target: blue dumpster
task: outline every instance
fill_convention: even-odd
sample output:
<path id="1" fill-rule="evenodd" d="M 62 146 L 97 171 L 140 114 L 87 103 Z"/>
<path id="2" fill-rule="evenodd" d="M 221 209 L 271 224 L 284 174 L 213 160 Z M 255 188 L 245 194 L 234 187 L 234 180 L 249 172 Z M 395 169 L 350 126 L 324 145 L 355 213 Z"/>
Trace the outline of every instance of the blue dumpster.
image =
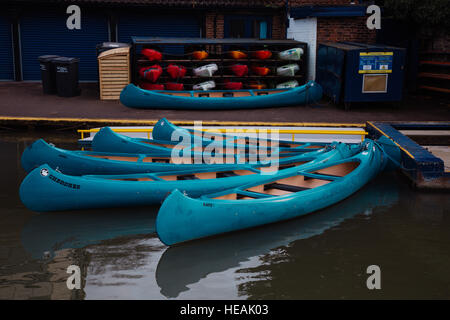
<path id="1" fill-rule="evenodd" d="M 354 102 L 385 102 L 400 101 L 402 98 L 404 76 L 405 54 L 405 49 L 382 45 L 377 45 L 349 42 L 327 42 L 318 44 L 317 59 L 316 81 L 322 86 L 325 95 L 329 96 L 336 104 L 344 103 L 346 109 Z"/>

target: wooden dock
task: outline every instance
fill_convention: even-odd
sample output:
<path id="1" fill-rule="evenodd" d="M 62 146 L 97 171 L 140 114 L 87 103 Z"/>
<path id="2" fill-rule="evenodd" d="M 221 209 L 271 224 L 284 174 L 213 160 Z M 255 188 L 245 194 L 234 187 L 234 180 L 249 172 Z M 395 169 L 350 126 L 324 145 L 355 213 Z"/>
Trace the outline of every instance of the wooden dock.
<path id="1" fill-rule="evenodd" d="M 394 141 L 402 151 L 402 172 L 410 179 L 414 186 L 420 189 L 450 189 L 450 146 L 449 142 L 450 132 L 450 122 L 411 122 L 405 123 L 397 122 L 393 123 L 381 122 L 367 122 L 367 130 L 370 138 L 377 138 L 382 135 L 384 135 Z"/>

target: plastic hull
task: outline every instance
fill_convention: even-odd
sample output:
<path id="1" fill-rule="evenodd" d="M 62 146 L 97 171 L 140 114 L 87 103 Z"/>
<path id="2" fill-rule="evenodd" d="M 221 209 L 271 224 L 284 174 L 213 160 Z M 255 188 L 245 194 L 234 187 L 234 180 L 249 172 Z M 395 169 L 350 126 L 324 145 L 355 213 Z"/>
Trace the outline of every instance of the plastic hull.
<path id="1" fill-rule="evenodd" d="M 177 190 L 173 191 L 165 200 L 159 211 L 156 222 L 156 230 L 162 242 L 169 245 L 247 228 L 254 227 L 301 216 L 329 206 L 345 199 L 358 190 L 379 173 L 387 164 L 386 158 L 382 156 L 383 152 L 373 141 L 367 139 L 366 150 L 344 160 L 336 161 L 329 161 L 318 164 L 313 168 L 309 168 L 307 172 L 311 172 L 344 162 L 359 162 L 358 166 L 350 173 L 327 184 L 311 189 L 279 196 L 271 196 L 248 200 L 226 200 L 213 198 L 226 194 L 243 192 L 247 189 L 258 184 L 254 184 L 243 186 L 220 193 L 202 196 L 198 199 L 186 196 Z M 268 178 L 266 184 L 282 178 L 279 176 L 274 179 Z M 285 177 L 292 177 L 292 172 Z"/>
<path id="2" fill-rule="evenodd" d="M 108 207 L 139 206 L 161 203 L 170 192 L 176 189 L 187 195 L 195 197 L 236 187 L 252 182 L 265 180 L 268 176 L 255 169 L 247 168 L 246 175 L 237 171 L 237 176 L 218 176 L 216 171 L 211 170 L 195 171 L 178 171 L 154 173 L 150 174 L 112 175 L 72 176 L 55 171 L 47 163 L 30 172 L 23 181 L 20 188 L 20 195 L 22 202 L 32 211 L 52 211 Z M 316 163 L 327 160 L 339 159 L 354 152 L 354 150 L 340 143 L 335 149 L 330 148 L 326 151 L 316 152 L 316 156 L 303 164 L 275 172 L 275 176 L 283 172 L 297 170 L 310 167 Z M 182 180 L 178 175 L 194 175 L 198 178 Z M 222 172 L 227 170 L 217 170 Z"/>
<path id="3" fill-rule="evenodd" d="M 258 95 L 258 90 L 237 90 L 228 92 L 240 92 L 247 91 L 251 92 L 252 96 L 236 97 L 193 97 L 193 91 L 182 91 L 186 96 L 178 96 L 166 94 L 158 91 L 150 91 L 139 88 L 133 84 L 130 84 L 121 91 L 120 98 L 121 103 L 128 107 L 150 109 L 246 109 L 276 107 L 296 105 L 300 105 L 317 102 L 322 98 L 322 88 L 316 83 L 311 81 L 304 85 L 277 93 Z M 272 90 L 278 91 L 278 89 L 261 90 L 268 93 Z M 212 93 L 218 91 L 202 91 L 202 93 Z M 176 94 L 173 90 L 170 94 Z"/>

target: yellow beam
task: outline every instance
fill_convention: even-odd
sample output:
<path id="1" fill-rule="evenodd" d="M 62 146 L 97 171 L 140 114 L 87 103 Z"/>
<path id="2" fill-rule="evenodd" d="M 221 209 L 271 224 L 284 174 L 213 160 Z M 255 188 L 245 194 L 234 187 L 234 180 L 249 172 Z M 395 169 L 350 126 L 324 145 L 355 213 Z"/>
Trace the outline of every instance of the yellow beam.
<path id="1" fill-rule="evenodd" d="M 364 136 L 369 134 L 365 131 L 361 131 L 329 130 L 313 130 L 291 129 L 283 129 L 281 130 L 277 130 L 278 133 L 283 134 L 328 134 L 351 135 L 360 135 Z M 218 129 L 220 128 L 208 129 L 205 128 L 201 131 L 206 131 L 220 133 L 227 132 L 227 130 L 231 130 L 228 132 L 239 133 L 246 133 L 257 132 L 262 129 Z M 114 128 L 113 131 L 116 132 L 130 132 L 137 133 L 142 132 L 146 133 L 154 131 L 152 128 L 145 129 L 141 128 L 131 128 L 127 129 L 123 128 Z M 79 129 L 78 132 L 82 134 L 87 133 L 99 132 L 99 129 Z M 266 129 L 270 131 L 274 129 Z M 266 130 L 265 128 L 261 130 Z"/>
<path id="2" fill-rule="evenodd" d="M 390 139 L 391 140 L 402 150 L 407 154 L 413 159 L 415 159 L 413 155 L 407 150 L 400 145 L 393 139 L 388 135 L 382 131 L 382 130 L 377 127 L 372 123 L 370 121 L 366 122 L 368 123 L 377 130 L 383 135 Z"/>

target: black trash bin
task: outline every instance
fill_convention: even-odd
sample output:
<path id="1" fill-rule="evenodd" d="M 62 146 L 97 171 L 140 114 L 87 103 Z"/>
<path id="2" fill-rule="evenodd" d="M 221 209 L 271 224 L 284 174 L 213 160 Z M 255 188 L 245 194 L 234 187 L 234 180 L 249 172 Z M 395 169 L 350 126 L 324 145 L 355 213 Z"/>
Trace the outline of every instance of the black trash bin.
<path id="1" fill-rule="evenodd" d="M 78 71 L 79 59 L 70 57 L 60 57 L 52 59 L 52 64 L 54 65 L 56 73 L 56 83 L 57 95 L 63 97 L 70 97 L 75 96 L 80 94 L 79 81 Z"/>
<path id="2" fill-rule="evenodd" d="M 54 65 L 52 63 L 52 59 L 58 58 L 58 55 L 45 55 L 37 57 L 40 64 L 41 75 L 43 90 L 43 94 L 52 94 L 56 93 L 56 77 Z"/>

